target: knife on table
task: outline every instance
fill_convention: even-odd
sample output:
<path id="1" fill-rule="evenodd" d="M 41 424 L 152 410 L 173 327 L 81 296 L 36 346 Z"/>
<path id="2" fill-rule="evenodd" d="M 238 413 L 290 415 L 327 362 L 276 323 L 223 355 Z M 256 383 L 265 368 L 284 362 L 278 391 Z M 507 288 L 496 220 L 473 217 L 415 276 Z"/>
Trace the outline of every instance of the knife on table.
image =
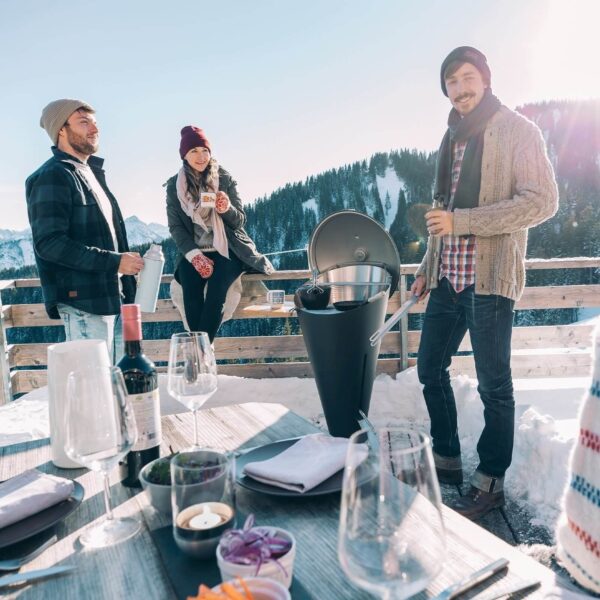
<path id="1" fill-rule="evenodd" d="M 20 573 L 0 577 L 0 587 L 2 587 L 18 583 L 28 582 L 60 574 L 66 573 L 75 569 L 76 567 L 72 565 L 61 565 L 39 570 L 36 570 Z"/>
<path id="2" fill-rule="evenodd" d="M 450 600 L 461 594 L 507 567 L 509 563 L 508 559 L 502 558 L 469 575 L 458 582 L 448 587 L 430 600 Z"/>
<path id="3" fill-rule="evenodd" d="M 518 583 L 504 587 L 495 591 L 493 589 L 486 593 L 477 596 L 476 600 L 498 600 L 498 599 L 528 590 L 532 591 L 540 587 L 540 582 L 537 580 L 529 580 L 525 581 L 522 581 Z"/>

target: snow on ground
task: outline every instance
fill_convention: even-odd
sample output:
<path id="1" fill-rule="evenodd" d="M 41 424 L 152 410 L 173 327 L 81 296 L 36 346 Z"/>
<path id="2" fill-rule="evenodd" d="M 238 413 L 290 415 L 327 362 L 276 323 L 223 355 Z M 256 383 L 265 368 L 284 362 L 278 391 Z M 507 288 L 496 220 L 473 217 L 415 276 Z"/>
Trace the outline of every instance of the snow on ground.
<path id="1" fill-rule="evenodd" d="M 385 229 L 389 230 L 397 214 L 399 197 L 400 190 L 405 190 L 405 183 L 398 176 L 392 166 L 387 166 L 384 177 L 376 176 L 376 182 L 379 195 L 383 206 L 384 214 L 384 225 Z M 390 205 L 390 209 L 386 205 L 386 195 L 389 195 Z"/>
<path id="2" fill-rule="evenodd" d="M 577 415 L 579 404 L 589 384 L 589 378 L 515 379 L 516 412 L 517 416 L 514 458 L 506 480 L 507 493 L 515 500 L 526 505 L 538 523 L 552 530 L 558 516 L 560 500 L 566 482 L 568 457 L 577 433 Z M 206 404 L 206 408 L 242 402 L 279 402 L 321 427 L 326 426 L 314 380 L 293 378 L 279 379 L 249 379 L 220 375 L 219 390 Z M 415 367 L 395 376 L 380 375 L 374 382 L 369 418 L 377 425 L 399 425 L 408 423 L 428 431 L 429 421 Z M 43 387 L 0 409 L 0 446 L 48 436 L 47 393 Z M 483 410 L 476 388 L 476 381 L 464 375 L 452 379 L 457 405 L 465 473 L 470 473 L 477 465 L 476 444 L 483 425 Z M 162 413 L 185 412 L 185 408 L 167 395 L 164 376 L 160 375 Z"/>

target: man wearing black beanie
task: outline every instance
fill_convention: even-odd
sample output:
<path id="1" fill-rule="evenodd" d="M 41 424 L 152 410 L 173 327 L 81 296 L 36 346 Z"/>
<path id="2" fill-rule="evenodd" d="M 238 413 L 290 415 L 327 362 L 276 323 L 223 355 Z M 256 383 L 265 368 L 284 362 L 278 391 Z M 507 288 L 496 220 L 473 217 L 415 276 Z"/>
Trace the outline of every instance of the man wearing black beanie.
<path id="1" fill-rule="evenodd" d="M 514 397 L 510 364 L 512 323 L 514 304 L 522 294 L 525 283 L 525 261 L 528 229 L 550 218 L 557 211 L 558 193 L 552 167 L 548 159 L 543 138 L 537 126 L 502 104 L 491 92 L 491 72 L 484 54 L 471 46 L 462 46 L 453 50 L 443 61 L 440 74 L 442 90 L 452 104 L 448 125 L 438 153 L 434 194 L 434 209 L 426 214 L 429 236 L 427 252 L 417 272 L 412 289 L 414 294 L 424 297 L 429 294 L 418 357 L 418 372 L 431 422 L 431 433 L 437 474 L 441 483 L 460 485 L 463 478 L 456 408 L 448 368 L 465 334 L 469 331 L 478 381 L 478 390 L 484 406 L 484 427 L 477 446 L 479 464 L 470 479 L 470 489 L 452 507 L 468 518 L 475 519 L 504 504 L 504 477 L 512 459 L 514 432 Z"/>

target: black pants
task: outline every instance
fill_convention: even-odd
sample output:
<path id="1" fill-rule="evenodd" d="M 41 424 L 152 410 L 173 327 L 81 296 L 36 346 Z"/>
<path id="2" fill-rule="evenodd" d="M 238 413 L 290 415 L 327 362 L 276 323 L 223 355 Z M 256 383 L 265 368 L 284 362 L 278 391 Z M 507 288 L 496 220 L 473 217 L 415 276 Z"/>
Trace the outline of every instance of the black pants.
<path id="1" fill-rule="evenodd" d="M 205 255 L 214 261 L 214 271 L 210 278 L 204 279 L 200 276 L 191 263 L 185 259 L 180 261 L 176 274 L 176 280 L 182 285 L 185 312 L 188 325 L 191 331 L 206 331 L 212 343 L 215 337 L 223 318 L 223 309 L 228 289 L 244 270 L 244 265 L 237 257 L 230 252 L 230 259 L 225 258 L 217 252 L 210 252 Z"/>

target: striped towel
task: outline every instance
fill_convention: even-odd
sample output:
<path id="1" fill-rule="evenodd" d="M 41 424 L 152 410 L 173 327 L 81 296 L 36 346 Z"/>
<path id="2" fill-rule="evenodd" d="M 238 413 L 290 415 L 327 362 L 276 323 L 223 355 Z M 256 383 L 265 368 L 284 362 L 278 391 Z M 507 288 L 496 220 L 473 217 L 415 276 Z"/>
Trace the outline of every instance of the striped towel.
<path id="1" fill-rule="evenodd" d="M 568 483 L 564 493 L 562 513 L 557 526 L 557 555 L 574 579 L 588 589 L 600 594 L 600 325 L 597 325 L 595 335 L 592 378 L 589 391 L 582 401 L 579 418 L 579 437 L 573 449 L 570 459 Z"/>

